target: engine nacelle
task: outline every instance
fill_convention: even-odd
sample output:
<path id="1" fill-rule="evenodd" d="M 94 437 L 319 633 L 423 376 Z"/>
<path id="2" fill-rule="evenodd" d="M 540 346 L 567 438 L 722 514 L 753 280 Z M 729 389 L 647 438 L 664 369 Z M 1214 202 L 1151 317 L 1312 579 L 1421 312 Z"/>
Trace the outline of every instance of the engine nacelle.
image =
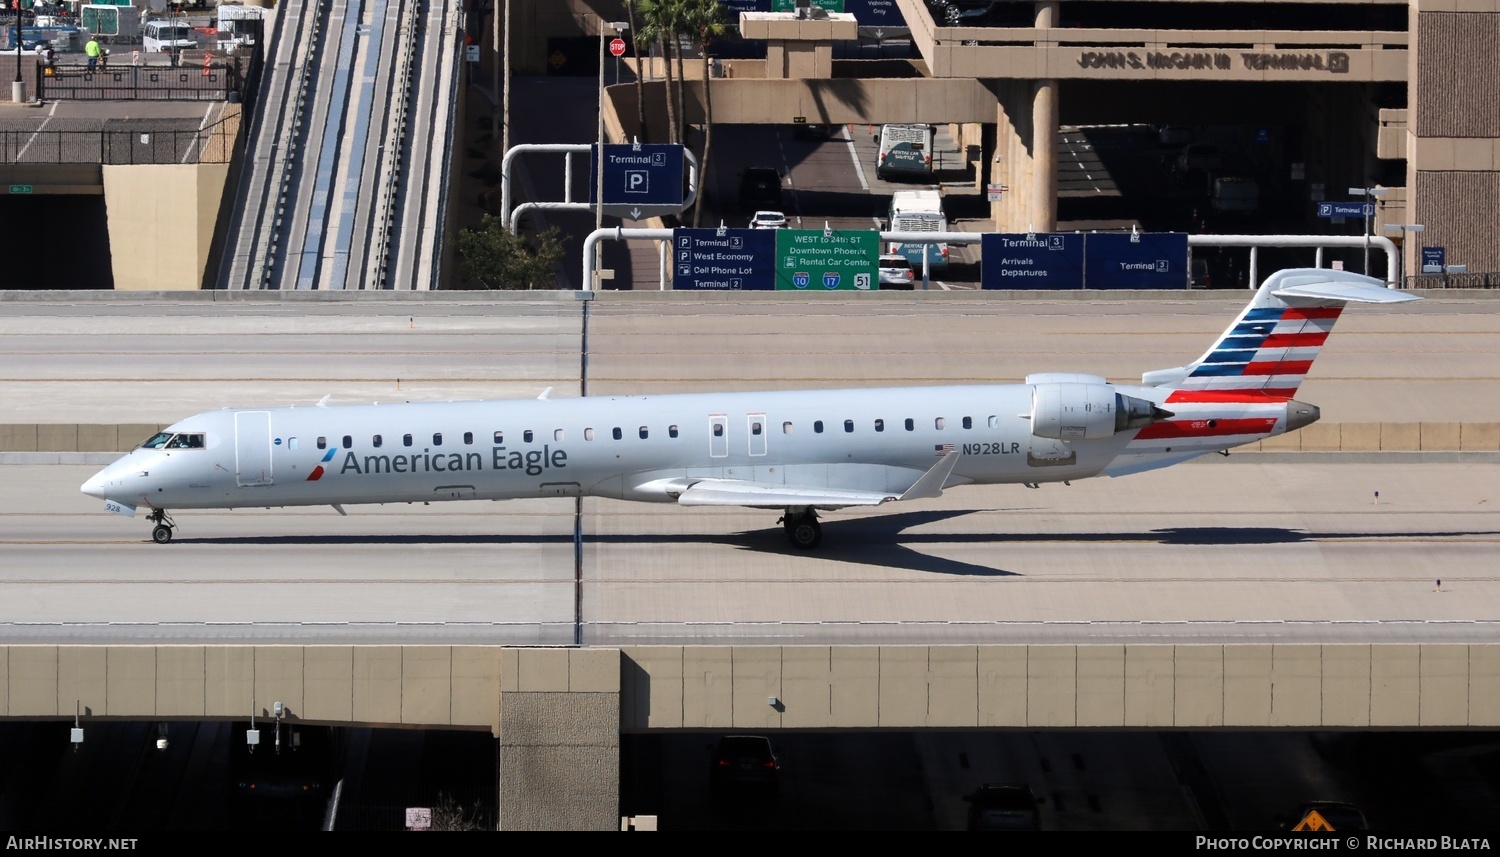
<path id="1" fill-rule="evenodd" d="M 1157 407 L 1151 402 L 1117 393 L 1112 386 L 1102 383 L 1049 382 L 1033 384 L 1032 432 L 1035 436 L 1063 440 L 1082 440 L 1108 437 L 1118 432 L 1140 428 L 1172 414 Z"/>

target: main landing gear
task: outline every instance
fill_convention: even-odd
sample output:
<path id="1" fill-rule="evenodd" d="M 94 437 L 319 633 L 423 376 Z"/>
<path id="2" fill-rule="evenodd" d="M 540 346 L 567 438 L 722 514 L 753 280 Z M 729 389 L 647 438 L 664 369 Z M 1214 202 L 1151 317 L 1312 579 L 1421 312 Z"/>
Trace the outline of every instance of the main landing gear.
<path id="1" fill-rule="evenodd" d="M 148 519 L 155 524 L 152 530 L 152 540 L 158 544 L 165 544 L 171 541 L 175 525 L 166 510 L 157 508 L 152 511 Z"/>
<path id="2" fill-rule="evenodd" d="M 785 532 L 792 546 L 800 550 L 810 550 L 816 548 L 821 540 L 821 526 L 818 521 L 815 509 L 808 507 L 788 507 L 779 522 L 783 524 Z"/>

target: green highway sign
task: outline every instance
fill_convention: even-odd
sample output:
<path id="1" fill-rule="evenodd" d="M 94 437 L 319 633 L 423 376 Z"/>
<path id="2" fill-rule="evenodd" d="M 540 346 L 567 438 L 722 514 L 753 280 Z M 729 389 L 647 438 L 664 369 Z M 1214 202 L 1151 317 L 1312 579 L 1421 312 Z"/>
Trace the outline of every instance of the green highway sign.
<path id="1" fill-rule="evenodd" d="M 857 290 L 878 290 L 879 233 L 869 230 L 851 230 L 837 231 L 780 229 L 776 236 L 776 290 L 804 291 Z"/>
<path id="2" fill-rule="evenodd" d="M 9 194 L 31 194 L 33 191 L 33 185 L 13 185 L 9 185 Z"/>

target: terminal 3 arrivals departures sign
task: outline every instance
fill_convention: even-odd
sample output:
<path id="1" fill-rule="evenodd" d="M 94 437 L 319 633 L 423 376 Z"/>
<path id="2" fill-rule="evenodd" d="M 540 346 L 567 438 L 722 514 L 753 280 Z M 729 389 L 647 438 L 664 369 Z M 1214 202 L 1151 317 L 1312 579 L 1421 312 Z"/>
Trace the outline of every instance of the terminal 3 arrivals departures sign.
<path id="1" fill-rule="evenodd" d="M 1181 233 L 1048 233 L 1022 234 L 988 233 L 981 238 L 981 284 L 984 289 L 1180 289 L 1188 288 L 1188 237 Z"/>

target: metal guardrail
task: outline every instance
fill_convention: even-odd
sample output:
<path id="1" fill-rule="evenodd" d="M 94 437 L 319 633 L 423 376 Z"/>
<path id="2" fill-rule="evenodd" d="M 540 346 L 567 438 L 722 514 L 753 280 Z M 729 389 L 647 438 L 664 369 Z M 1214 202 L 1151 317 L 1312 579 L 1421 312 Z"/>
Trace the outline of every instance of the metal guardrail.
<path id="1" fill-rule="evenodd" d="M 1412 275 L 1405 277 L 1404 288 L 1409 289 L 1481 289 L 1500 288 L 1500 272 L 1480 272 L 1476 273 L 1428 274 Z"/>
<path id="2" fill-rule="evenodd" d="M 231 162 L 239 145 L 244 123 L 241 115 L 234 115 L 201 129 L 158 129 L 144 128 L 80 131 L 0 131 L 0 164 L 26 164 L 30 165 L 69 164 L 133 165 L 142 164 L 210 164 Z"/>

